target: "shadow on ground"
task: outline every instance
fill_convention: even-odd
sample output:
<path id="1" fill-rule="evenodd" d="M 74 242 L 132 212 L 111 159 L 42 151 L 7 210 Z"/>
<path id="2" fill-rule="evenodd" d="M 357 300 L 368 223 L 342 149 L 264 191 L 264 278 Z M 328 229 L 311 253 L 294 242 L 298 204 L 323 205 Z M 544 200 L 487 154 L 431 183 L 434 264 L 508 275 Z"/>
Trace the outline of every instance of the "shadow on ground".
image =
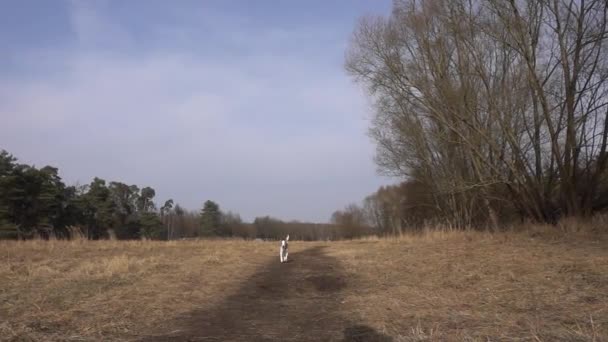
<path id="1" fill-rule="evenodd" d="M 282 264 L 277 261 L 264 266 L 243 284 L 237 292 L 224 300 L 221 305 L 211 309 L 192 312 L 176 319 L 169 329 L 170 333 L 161 333 L 146 337 L 141 341 L 356 341 L 389 342 L 391 338 L 357 322 L 344 306 L 342 293 L 349 285 L 338 261 L 324 253 L 324 246 L 312 248 L 290 255 L 291 262 Z"/>

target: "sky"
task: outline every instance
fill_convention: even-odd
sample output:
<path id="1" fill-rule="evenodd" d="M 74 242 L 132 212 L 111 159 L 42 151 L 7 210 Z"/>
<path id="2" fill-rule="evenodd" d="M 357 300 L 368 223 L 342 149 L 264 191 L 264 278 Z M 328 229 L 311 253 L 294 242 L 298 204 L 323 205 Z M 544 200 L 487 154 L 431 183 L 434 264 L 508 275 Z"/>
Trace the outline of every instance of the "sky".
<path id="1" fill-rule="evenodd" d="M 388 15 L 391 0 L 278 1 L 188 0 L 71 1 L 7 0 L 0 3 L 0 148 L 11 152 L 21 163 L 57 166 L 66 184 L 88 184 L 94 177 L 155 188 L 157 204 L 171 198 L 187 209 L 198 210 L 206 199 L 215 200 L 223 210 L 237 212 L 246 220 L 268 215 L 287 220 L 326 222 L 334 211 L 363 198 L 391 180 L 378 175 L 373 160 L 374 144 L 367 135 L 372 108 L 363 90 L 344 71 L 344 56 L 357 20 L 364 15 Z"/>

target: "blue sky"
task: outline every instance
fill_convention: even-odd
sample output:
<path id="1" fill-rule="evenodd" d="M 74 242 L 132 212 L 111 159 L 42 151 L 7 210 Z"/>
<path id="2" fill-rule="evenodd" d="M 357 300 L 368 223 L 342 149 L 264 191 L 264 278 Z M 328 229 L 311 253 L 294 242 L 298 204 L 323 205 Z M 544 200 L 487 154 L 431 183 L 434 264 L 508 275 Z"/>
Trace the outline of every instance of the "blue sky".
<path id="1" fill-rule="evenodd" d="M 3 59 L 0 68 L 0 146 L 28 164 L 57 166 L 67 184 L 88 183 L 94 176 L 157 189 L 157 203 L 170 198 L 190 209 L 198 209 L 207 198 L 217 201 L 224 210 L 236 211 L 248 220 L 264 214 L 290 220 L 327 221 L 333 211 L 358 200 L 392 180 L 378 176 L 373 161 L 374 145 L 366 135 L 371 108 L 366 96 L 343 71 L 344 53 L 357 19 L 364 15 L 384 15 L 390 12 L 390 1 L 184 1 L 64 1 L 12 0 L 0 2 L 0 43 Z"/>

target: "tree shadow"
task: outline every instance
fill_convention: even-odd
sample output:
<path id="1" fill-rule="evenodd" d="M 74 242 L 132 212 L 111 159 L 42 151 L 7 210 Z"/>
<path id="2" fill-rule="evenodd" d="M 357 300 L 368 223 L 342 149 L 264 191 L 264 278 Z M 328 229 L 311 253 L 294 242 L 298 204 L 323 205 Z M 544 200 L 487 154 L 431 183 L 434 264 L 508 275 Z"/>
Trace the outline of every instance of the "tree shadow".
<path id="1" fill-rule="evenodd" d="M 364 325 L 354 325 L 345 329 L 343 333 L 344 337 L 342 341 L 347 342 L 391 342 L 393 339 L 389 336 L 382 334 L 378 332 L 372 328 Z"/>
<path id="2" fill-rule="evenodd" d="M 229 296 L 219 305 L 210 309 L 193 311 L 174 320 L 165 330 L 172 332 L 146 336 L 140 341 L 383 341 L 391 341 L 388 337 L 379 334 L 369 327 L 358 325 L 343 304 L 343 291 L 348 285 L 347 278 L 338 261 L 323 252 L 324 246 L 320 246 L 294 253 L 289 263 L 281 263 L 277 260 L 262 267 L 252 276 L 244 282 L 237 292 Z"/>

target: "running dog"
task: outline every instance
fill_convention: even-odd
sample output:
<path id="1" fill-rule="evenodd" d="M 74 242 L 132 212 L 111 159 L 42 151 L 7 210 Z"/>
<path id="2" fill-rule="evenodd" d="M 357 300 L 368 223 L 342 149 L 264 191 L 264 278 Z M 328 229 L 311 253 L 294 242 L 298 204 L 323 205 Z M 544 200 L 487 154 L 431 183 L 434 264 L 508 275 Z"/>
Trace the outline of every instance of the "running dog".
<path id="1" fill-rule="evenodd" d="M 280 263 L 287 262 L 288 258 L 288 248 L 289 236 L 288 234 L 284 240 L 281 240 L 280 251 Z"/>

